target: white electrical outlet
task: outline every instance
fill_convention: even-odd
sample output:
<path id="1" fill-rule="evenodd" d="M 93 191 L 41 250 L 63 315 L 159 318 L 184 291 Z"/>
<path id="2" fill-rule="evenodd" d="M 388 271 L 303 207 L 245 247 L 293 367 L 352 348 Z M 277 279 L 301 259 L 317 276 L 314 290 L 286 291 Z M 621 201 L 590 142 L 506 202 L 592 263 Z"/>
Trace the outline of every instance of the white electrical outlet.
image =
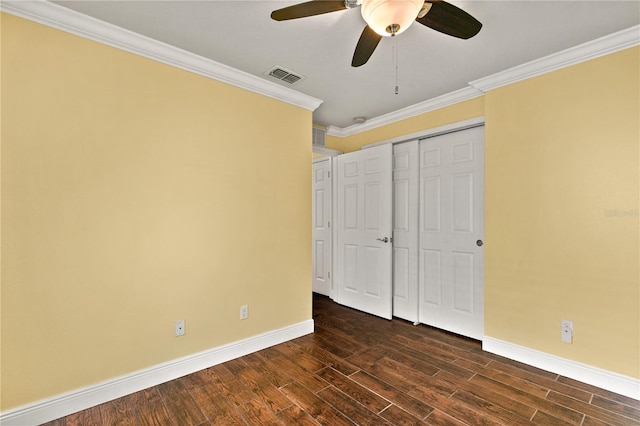
<path id="1" fill-rule="evenodd" d="M 573 321 L 569 320 L 562 320 L 561 323 L 561 341 L 565 343 L 571 344 L 572 343 L 573 333 Z"/>
<path id="2" fill-rule="evenodd" d="M 240 318 L 241 320 L 249 318 L 248 317 L 248 305 L 242 305 L 240 308 Z"/>
<path id="3" fill-rule="evenodd" d="M 177 320 L 179 321 L 175 321 L 175 336 L 181 336 L 185 335 L 186 331 L 185 326 L 185 320 Z"/>

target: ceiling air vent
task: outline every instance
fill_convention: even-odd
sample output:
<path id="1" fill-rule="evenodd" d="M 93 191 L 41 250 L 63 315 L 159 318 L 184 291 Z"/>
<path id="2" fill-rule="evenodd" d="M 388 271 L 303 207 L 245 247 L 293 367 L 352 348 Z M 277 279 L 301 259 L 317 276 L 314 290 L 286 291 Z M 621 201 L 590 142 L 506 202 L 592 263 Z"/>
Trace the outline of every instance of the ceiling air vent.
<path id="1" fill-rule="evenodd" d="M 281 67 L 277 66 L 272 69 L 265 74 L 280 80 L 281 80 L 290 84 L 293 84 L 305 78 L 288 70 Z"/>

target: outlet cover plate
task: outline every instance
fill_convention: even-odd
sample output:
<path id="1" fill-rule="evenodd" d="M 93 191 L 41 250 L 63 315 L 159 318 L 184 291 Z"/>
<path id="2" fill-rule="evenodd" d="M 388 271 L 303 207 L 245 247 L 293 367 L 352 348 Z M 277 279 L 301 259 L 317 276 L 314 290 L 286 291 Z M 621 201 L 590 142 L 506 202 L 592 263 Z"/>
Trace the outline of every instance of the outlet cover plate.
<path id="1" fill-rule="evenodd" d="M 175 321 L 175 336 L 181 336 L 185 335 L 186 331 L 185 326 L 185 320 L 177 320 L 179 321 Z"/>
<path id="2" fill-rule="evenodd" d="M 571 344 L 572 343 L 573 331 L 573 321 L 569 320 L 562 320 L 561 325 L 561 341 L 565 343 Z"/>

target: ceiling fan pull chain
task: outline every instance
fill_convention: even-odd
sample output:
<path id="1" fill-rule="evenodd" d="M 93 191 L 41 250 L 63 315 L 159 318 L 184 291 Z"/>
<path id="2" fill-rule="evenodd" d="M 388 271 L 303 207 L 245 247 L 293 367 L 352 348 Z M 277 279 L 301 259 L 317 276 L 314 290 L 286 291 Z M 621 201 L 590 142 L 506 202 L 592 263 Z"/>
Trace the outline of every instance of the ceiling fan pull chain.
<path id="1" fill-rule="evenodd" d="M 393 39 L 393 60 L 395 68 L 395 93 L 397 96 L 399 92 L 398 77 L 398 42 L 396 37 L 392 37 Z"/>

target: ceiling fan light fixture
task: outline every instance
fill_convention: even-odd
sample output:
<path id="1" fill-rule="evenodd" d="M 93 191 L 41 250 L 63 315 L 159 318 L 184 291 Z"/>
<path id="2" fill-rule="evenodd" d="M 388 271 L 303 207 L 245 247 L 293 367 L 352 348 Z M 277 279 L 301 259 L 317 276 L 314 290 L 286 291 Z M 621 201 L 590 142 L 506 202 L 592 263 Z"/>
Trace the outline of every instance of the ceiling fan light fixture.
<path id="1" fill-rule="evenodd" d="M 361 12 L 363 18 L 370 28 L 380 35 L 385 36 L 390 36 L 399 34 L 406 30 L 416 18 L 424 4 L 424 0 L 362 0 Z"/>

